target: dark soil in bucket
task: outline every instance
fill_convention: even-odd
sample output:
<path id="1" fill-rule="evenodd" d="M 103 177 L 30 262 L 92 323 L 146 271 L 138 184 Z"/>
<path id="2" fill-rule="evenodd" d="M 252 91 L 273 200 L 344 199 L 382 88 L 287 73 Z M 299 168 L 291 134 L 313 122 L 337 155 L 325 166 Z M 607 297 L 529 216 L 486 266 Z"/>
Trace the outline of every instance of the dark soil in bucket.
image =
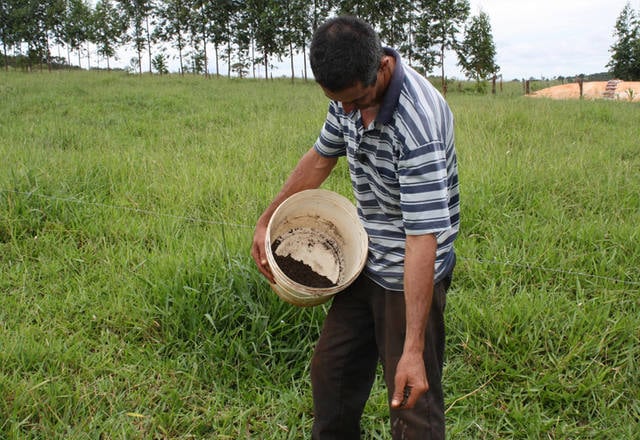
<path id="1" fill-rule="evenodd" d="M 334 287 L 338 284 L 332 282 L 330 279 L 316 272 L 308 265 L 291 257 L 290 255 L 284 256 L 277 255 L 275 252 L 275 245 L 272 249 L 273 255 L 278 266 L 287 277 L 296 282 L 305 286 L 313 288 L 327 288 Z"/>

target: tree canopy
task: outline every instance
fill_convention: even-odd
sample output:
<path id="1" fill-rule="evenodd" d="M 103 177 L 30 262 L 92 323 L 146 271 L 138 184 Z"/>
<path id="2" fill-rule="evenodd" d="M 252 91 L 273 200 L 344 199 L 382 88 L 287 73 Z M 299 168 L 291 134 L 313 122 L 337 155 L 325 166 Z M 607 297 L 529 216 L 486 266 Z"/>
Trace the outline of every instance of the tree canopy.
<path id="1" fill-rule="evenodd" d="M 612 54 L 611 59 L 607 66 L 616 78 L 623 80 L 633 81 L 640 80 L 640 14 L 633 9 L 629 3 L 627 3 L 616 20 L 614 35 L 616 39 L 610 50 Z"/>
<path id="2" fill-rule="evenodd" d="M 464 38 L 462 44 L 461 50 L 458 52 L 459 64 L 468 77 L 473 78 L 478 82 L 496 74 L 499 70 L 499 66 L 495 62 L 496 49 L 493 40 L 489 16 L 485 12 L 480 12 L 478 16 L 472 17 L 470 23 L 465 30 Z"/>
<path id="3" fill-rule="evenodd" d="M 67 62 L 71 64 L 70 54 L 75 52 L 80 68 L 83 57 L 90 68 L 89 53 L 97 53 L 109 66 L 120 48 L 132 48 L 136 56 L 131 60 L 130 68 L 138 72 L 159 70 L 152 65 L 160 65 L 166 70 L 166 54 L 168 50 L 177 58 L 180 72 L 208 73 L 208 51 L 213 48 L 216 74 L 220 74 L 220 61 L 227 62 L 227 73 L 235 72 L 240 76 L 248 75 L 249 69 L 264 71 L 267 78 L 275 60 L 291 59 L 291 77 L 295 77 L 293 57 L 301 54 L 305 56 L 304 75 L 306 79 L 306 52 L 313 30 L 329 16 L 341 14 L 357 15 L 369 21 L 380 34 L 384 44 L 398 49 L 408 63 L 425 74 L 439 68 L 444 82 L 444 56 L 447 51 L 459 52 L 465 48 L 461 41 L 463 27 L 469 16 L 469 0 L 420 0 L 413 2 L 406 0 L 314 0 L 310 2 L 299 0 L 6 0 L 0 3 L 0 41 L 6 61 L 9 50 L 38 63 L 48 62 L 52 44 L 67 50 Z"/>

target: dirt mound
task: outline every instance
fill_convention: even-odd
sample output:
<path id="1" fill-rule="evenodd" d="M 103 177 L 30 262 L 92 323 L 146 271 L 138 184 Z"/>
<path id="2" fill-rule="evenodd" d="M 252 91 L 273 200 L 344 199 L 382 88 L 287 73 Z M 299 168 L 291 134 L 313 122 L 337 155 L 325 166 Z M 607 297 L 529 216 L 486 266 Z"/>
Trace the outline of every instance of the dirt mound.
<path id="1" fill-rule="evenodd" d="M 612 99 L 616 100 L 640 102 L 640 82 L 617 81 L 615 84 L 612 82 L 603 81 L 599 82 L 583 82 L 583 99 Z M 578 82 L 551 87 L 531 93 L 529 96 L 534 97 L 541 97 L 555 99 L 580 99 L 580 90 Z"/>

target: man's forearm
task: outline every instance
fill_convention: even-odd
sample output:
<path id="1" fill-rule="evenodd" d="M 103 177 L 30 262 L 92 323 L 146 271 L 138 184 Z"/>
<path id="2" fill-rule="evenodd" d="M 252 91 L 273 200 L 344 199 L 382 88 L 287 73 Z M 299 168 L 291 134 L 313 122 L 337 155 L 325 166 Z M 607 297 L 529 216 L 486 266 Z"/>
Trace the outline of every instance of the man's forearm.
<path id="1" fill-rule="evenodd" d="M 420 236 L 407 236 L 405 255 L 405 274 L 404 282 L 406 309 L 406 334 L 404 351 L 422 354 L 424 347 L 424 340 L 426 324 L 428 319 L 433 294 L 434 276 L 434 271 L 437 243 L 435 235 L 424 235 Z"/>
<path id="2" fill-rule="evenodd" d="M 433 296 L 434 268 L 437 243 L 435 236 L 430 235 L 407 236 L 405 254 L 405 261 L 404 288 L 406 316 L 406 335 L 402 355 L 397 365 L 391 404 L 392 408 L 413 408 L 419 396 L 430 389 L 424 363 L 425 333 Z"/>
<path id="3" fill-rule="evenodd" d="M 302 157 L 284 184 L 281 190 L 261 216 L 258 223 L 266 225 L 276 208 L 286 199 L 291 195 L 302 190 L 316 188 L 320 186 L 331 172 L 337 161 L 337 158 L 331 158 L 323 157 L 312 148 Z"/>

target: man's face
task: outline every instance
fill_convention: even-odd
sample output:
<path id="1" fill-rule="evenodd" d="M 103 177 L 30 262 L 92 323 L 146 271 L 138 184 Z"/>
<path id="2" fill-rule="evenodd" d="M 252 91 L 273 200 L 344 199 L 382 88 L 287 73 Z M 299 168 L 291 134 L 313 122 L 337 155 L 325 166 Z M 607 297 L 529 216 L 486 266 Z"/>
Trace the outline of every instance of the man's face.
<path id="1" fill-rule="evenodd" d="M 372 107 L 379 104 L 377 89 L 376 84 L 364 87 L 360 81 L 353 86 L 349 87 L 338 92 L 333 92 L 323 87 L 324 94 L 330 99 L 341 103 L 346 113 L 349 113 L 357 109 L 362 110 Z"/>

